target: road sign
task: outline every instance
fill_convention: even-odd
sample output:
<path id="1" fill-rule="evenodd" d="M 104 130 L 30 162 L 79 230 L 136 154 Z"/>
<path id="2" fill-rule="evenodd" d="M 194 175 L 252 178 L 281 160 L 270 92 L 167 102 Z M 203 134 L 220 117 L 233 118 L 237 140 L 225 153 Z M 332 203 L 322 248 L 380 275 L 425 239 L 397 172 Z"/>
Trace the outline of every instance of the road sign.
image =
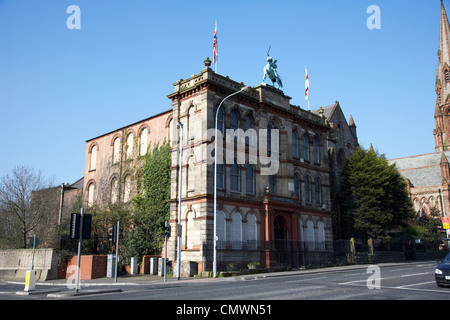
<path id="1" fill-rule="evenodd" d="M 38 246 L 39 244 L 39 239 L 34 236 L 30 238 L 30 243 L 29 241 L 30 246 L 34 248 Z"/>

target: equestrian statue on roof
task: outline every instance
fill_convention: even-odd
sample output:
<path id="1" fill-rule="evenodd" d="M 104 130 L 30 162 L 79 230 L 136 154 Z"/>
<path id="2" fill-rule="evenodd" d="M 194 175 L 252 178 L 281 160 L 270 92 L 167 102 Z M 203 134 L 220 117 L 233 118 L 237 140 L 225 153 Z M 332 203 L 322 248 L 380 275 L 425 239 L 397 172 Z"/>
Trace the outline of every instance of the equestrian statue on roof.
<path id="1" fill-rule="evenodd" d="M 270 48 L 269 46 L 269 48 L 266 60 L 267 60 L 267 64 L 264 68 L 264 76 L 262 81 L 264 82 L 265 79 L 268 78 L 272 81 L 272 85 L 273 85 L 277 84 L 280 89 L 282 86 L 282 82 L 280 77 L 277 72 L 277 60 L 276 60 L 269 56 Z"/>

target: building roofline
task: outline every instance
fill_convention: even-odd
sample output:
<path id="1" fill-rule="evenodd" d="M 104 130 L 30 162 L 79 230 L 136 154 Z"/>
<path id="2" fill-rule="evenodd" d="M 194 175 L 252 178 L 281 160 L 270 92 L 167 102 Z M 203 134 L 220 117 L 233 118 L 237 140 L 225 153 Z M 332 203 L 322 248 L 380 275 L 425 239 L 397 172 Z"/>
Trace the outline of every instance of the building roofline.
<path id="1" fill-rule="evenodd" d="M 141 122 L 147 121 L 160 116 L 164 115 L 164 114 L 172 112 L 172 109 L 169 109 L 169 110 L 162 112 L 144 119 L 137 121 L 133 123 L 116 129 L 109 132 L 95 137 L 90 139 L 86 140 L 86 144 L 88 142 L 99 138 L 110 134 L 116 132 L 116 131 L 125 129 L 129 127 L 137 124 Z"/>

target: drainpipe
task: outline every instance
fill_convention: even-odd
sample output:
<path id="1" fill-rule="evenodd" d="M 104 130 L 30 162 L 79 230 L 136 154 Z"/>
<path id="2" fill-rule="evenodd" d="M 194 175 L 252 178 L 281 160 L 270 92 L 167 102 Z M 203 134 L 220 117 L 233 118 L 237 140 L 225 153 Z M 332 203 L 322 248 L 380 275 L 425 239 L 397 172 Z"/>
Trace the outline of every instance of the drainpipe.
<path id="1" fill-rule="evenodd" d="M 64 192 L 64 185 L 62 182 L 61 186 L 61 190 L 60 203 L 59 216 L 58 225 L 62 224 L 61 223 L 62 217 L 63 204 Z"/>

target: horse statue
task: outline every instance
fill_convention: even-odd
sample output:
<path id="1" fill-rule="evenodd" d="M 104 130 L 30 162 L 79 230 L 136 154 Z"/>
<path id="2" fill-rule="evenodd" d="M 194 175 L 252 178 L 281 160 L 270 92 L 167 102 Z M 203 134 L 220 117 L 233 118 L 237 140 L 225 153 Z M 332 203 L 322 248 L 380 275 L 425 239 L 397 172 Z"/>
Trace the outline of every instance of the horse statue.
<path id="1" fill-rule="evenodd" d="M 268 78 L 272 81 L 272 85 L 273 85 L 277 84 L 280 89 L 282 86 L 282 82 L 280 77 L 277 72 L 277 60 L 275 60 L 271 57 L 270 57 L 268 52 L 267 57 L 267 64 L 264 68 L 264 76 L 262 81 L 264 82 L 265 79 Z"/>

